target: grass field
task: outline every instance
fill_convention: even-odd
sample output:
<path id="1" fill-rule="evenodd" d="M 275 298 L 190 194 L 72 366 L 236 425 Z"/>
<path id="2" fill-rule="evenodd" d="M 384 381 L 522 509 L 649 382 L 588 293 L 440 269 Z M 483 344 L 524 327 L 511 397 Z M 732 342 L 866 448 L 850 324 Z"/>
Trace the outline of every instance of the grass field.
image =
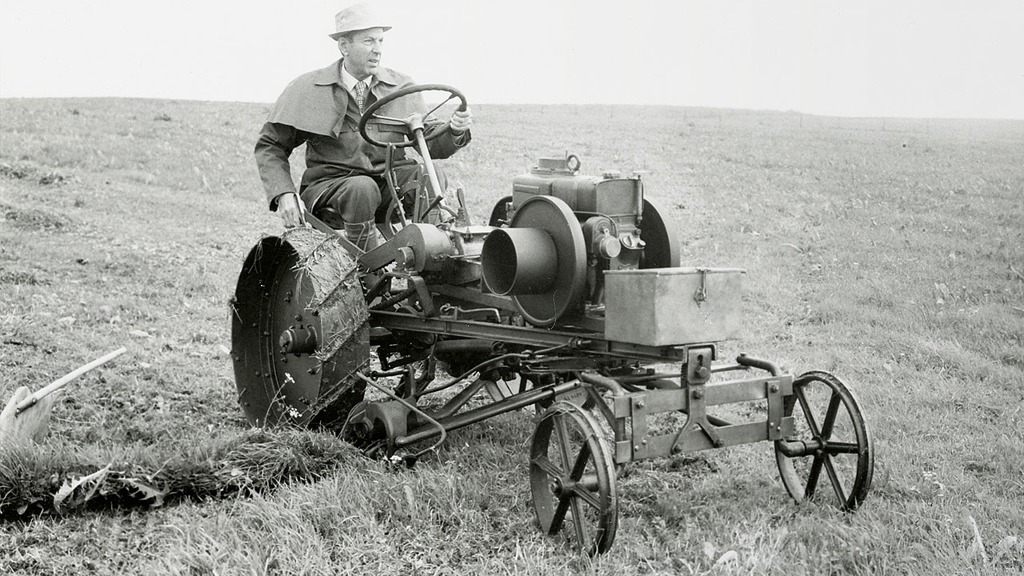
<path id="1" fill-rule="evenodd" d="M 161 505 L 75 510 L 58 516 L 43 495 L 22 515 L 6 506 L 0 530 L 0 574 L 1020 574 L 1024 564 L 1024 122 L 842 119 L 779 113 L 655 107 L 475 106 L 474 142 L 443 166 L 467 191 L 477 223 L 538 157 L 577 153 L 587 174 L 609 169 L 643 172 L 648 194 L 661 200 L 678 224 L 684 264 L 747 268 L 744 338 L 723 344 L 725 357 L 744 352 L 774 360 L 792 372 L 829 369 L 850 383 L 865 408 L 877 450 L 874 488 L 856 514 L 791 502 L 779 481 L 770 444 L 760 444 L 634 465 L 619 483 L 621 522 L 613 551 L 597 559 L 580 558 L 535 530 L 526 473 L 532 411 L 515 412 L 454 433 L 437 453 L 405 472 L 365 459 L 333 437 L 302 431 L 249 431 L 235 401 L 227 304 L 244 256 L 260 237 L 282 232 L 277 217 L 266 210 L 251 151 L 267 108 L 261 105 L 147 100 L 0 100 L 0 396 L 6 401 L 18 386 L 39 387 L 106 352 L 127 345 L 129 353 L 73 383 L 55 408 L 49 440 L 33 454 L 5 448 L 0 457 L 1 501 L 43 489 L 73 473 L 177 474 L 182 486 Z"/>

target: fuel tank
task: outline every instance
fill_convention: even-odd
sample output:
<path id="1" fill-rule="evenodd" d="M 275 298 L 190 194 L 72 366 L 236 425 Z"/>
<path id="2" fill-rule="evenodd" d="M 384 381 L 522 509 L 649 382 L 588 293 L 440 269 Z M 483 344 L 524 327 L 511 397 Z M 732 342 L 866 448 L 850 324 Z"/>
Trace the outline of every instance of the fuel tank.
<path id="1" fill-rule="evenodd" d="M 566 203 L 581 222 L 594 215 L 602 215 L 611 218 L 618 225 L 629 227 L 643 211 L 643 186 L 639 177 L 622 178 L 618 171 L 605 172 L 601 176 L 579 175 L 580 162 L 574 154 L 564 158 L 541 158 L 529 173 L 513 177 L 513 206 L 520 206 L 531 197 L 539 195 L 556 197 Z"/>

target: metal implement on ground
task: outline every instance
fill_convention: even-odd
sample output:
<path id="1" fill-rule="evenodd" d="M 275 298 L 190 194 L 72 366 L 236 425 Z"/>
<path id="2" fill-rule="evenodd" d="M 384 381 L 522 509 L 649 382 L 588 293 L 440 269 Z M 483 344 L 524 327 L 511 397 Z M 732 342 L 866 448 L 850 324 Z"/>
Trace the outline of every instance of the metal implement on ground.
<path id="1" fill-rule="evenodd" d="M 19 387 L 0 414 L 0 444 L 25 444 L 29 442 L 41 442 L 48 432 L 48 427 L 56 394 L 68 384 L 82 375 L 107 363 L 126 352 L 127 348 L 121 347 L 78 368 L 34 392 L 25 386 Z"/>
<path id="2" fill-rule="evenodd" d="M 617 475 L 631 462 L 756 442 L 772 442 L 783 486 L 795 500 L 831 500 L 847 511 L 860 505 L 870 489 L 874 453 L 863 414 L 850 388 L 828 372 L 784 373 L 773 362 L 745 355 L 719 359 L 719 342 L 737 337 L 742 326 L 742 269 L 682 267 L 676 231 L 663 208 L 647 196 L 642 178 L 611 172 L 587 177 L 577 156 L 541 160 L 529 173 L 512 178 L 512 194 L 497 201 L 486 226 L 470 224 L 464 204 L 447 214 L 422 134 L 429 115 L 400 120 L 376 113 L 394 99 L 425 90 L 440 90 L 466 104 L 455 88 L 429 84 L 400 91 L 371 105 L 359 124 L 365 138 L 370 122 L 404 127 L 429 169 L 430 183 L 409 199 L 390 191 L 394 204 L 379 224 L 385 243 L 365 253 L 325 226 L 295 229 L 261 240 L 246 257 L 238 282 L 232 313 L 233 360 L 240 405 L 253 426 L 287 423 L 331 427 L 368 454 L 412 461 L 436 447 L 451 431 L 533 405 L 538 411 L 529 457 L 529 483 L 539 528 L 586 553 L 603 553 L 613 545 L 618 519 Z M 429 395 L 444 402 L 426 409 L 421 400 Z"/>

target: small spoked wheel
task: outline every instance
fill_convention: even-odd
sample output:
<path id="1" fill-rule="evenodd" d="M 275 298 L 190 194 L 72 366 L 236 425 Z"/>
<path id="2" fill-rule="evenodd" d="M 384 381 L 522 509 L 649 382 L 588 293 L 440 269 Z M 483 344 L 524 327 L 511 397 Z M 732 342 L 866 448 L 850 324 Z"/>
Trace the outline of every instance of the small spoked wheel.
<path id="1" fill-rule="evenodd" d="M 803 374 L 794 381 L 793 394 L 784 400 L 784 414 L 794 418 L 795 434 L 775 443 L 776 458 L 782 481 L 790 495 L 797 501 L 816 501 L 834 503 L 844 510 L 853 510 L 861 504 L 869 492 L 873 471 L 873 448 L 865 420 L 858 403 L 849 388 L 836 377 L 826 372 L 816 371 Z"/>
<path id="2" fill-rule="evenodd" d="M 530 467 L 530 484 L 535 512 L 541 530 L 548 535 L 563 537 L 566 542 L 580 551 L 593 555 L 606 552 L 612 545 L 616 534 L 618 515 L 616 489 L 616 477 L 610 448 L 593 416 L 587 411 L 573 403 L 558 401 L 542 414 L 537 424 L 532 441 Z"/>

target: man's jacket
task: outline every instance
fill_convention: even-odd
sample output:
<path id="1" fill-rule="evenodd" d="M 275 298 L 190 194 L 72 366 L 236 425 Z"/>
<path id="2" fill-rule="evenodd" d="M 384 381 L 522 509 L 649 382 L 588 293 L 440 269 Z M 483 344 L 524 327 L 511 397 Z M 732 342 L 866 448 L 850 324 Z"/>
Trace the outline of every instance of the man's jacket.
<path id="1" fill-rule="evenodd" d="M 307 144 L 305 154 L 306 169 L 301 180 L 301 189 L 324 180 L 355 175 L 376 175 L 382 173 L 386 149 L 368 144 L 358 132 L 359 113 L 355 100 L 341 82 L 342 59 L 327 67 L 301 75 L 287 86 L 272 108 L 255 147 L 255 157 L 270 208 L 275 210 L 278 196 L 295 191 L 289 160 L 292 151 L 303 143 Z M 387 68 L 379 68 L 366 103 L 366 107 L 387 95 L 414 84 L 408 76 Z M 469 131 L 455 137 L 448 132 L 427 144 L 431 158 L 441 159 L 449 157 L 470 140 Z M 378 115 L 404 119 L 414 112 L 423 113 L 426 109 L 419 93 L 398 100 L 377 111 Z M 394 133 L 395 128 L 370 122 L 366 128 L 377 140 L 385 142 L 402 142 L 405 131 Z M 443 128 L 445 124 L 434 124 L 427 127 L 427 133 Z M 395 160 L 404 159 L 404 150 L 396 151 Z"/>

